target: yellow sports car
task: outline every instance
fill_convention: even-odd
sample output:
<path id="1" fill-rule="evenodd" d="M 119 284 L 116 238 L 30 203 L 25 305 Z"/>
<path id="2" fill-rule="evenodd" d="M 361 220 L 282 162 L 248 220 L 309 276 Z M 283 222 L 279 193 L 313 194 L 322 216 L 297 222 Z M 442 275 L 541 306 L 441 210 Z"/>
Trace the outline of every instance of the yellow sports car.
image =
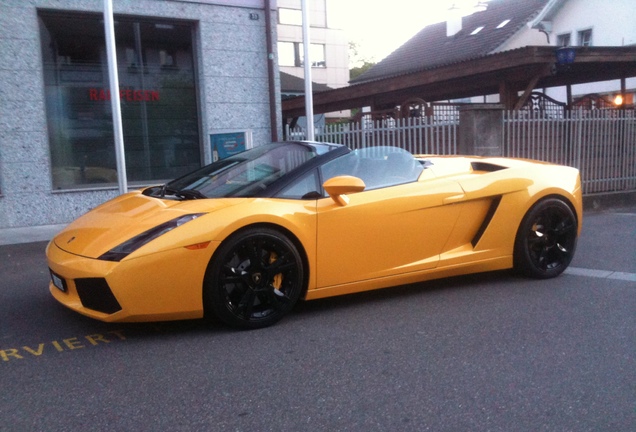
<path id="1" fill-rule="evenodd" d="M 353 150 L 341 145 L 312 142 L 288 142 L 263 145 L 216 162 L 166 184 L 124 194 L 83 215 L 58 234 L 46 248 L 51 277 L 50 292 L 61 304 L 90 317 L 109 322 L 171 320 L 214 316 L 235 328 L 260 328 L 277 322 L 302 298 L 309 300 L 457 275 L 511 268 L 531 277 L 548 278 L 559 275 L 570 264 L 581 228 L 582 206 L 579 172 L 573 168 L 523 160 L 499 158 L 415 156 L 402 149 L 384 146 Z"/>

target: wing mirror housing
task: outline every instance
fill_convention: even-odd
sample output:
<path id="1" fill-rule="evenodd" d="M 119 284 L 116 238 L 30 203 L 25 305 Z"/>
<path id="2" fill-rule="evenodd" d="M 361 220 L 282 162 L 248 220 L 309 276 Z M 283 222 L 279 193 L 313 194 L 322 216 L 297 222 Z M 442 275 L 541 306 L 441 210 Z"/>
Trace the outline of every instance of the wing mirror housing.
<path id="1" fill-rule="evenodd" d="M 366 186 L 363 180 L 359 178 L 351 176 L 338 176 L 327 180 L 322 186 L 332 199 L 339 205 L 344 206 L 349 203 L 349 198 L 347 194 L 360 192 L 364 190 Z"/>

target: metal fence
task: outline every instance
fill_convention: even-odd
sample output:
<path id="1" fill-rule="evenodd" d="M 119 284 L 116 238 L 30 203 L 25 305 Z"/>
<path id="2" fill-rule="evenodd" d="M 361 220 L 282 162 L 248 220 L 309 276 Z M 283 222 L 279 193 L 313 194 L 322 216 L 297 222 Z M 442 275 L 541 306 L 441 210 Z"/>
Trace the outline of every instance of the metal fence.
<path id="1" fill-rule="evenodd" d="M 504 111 L 502 120 L 503 126 L 503 155 L 510 157 L 526 158 L 573 166 L 581 171 L 584 194 L 629 191 L 636 191 L 636 116 L 634 110 L 599 109 L 587 110 L 566 111 L 562 117 L 558 118 L 527 110 L 515 111 Z M 419 117 L 398 119 L 388 118 L 382 120 L 328 125 L 316 131 L 316 140 L 344 144 L 353 149 L 384 145 L 390 145 L 403 148 L 414 154 L 430 154 L 451 155 L 457 153 L 457 135 L 459 123 L 456 119 Z M 305 132 L 301 128 L 286 129 L 287 139 L 305 139 Z"/>
<path id="2" fill-rule="evenodd" d="M 458 121 L 442 121 L 424 118 L 412 118 L 396 119 L 390 118 L 382 120 L 357 122 L 342 124 L 329 124 L 316 130 L 316 140 L 327 142 L 344 144 L 353 149 L 375 146 L 396 146 L 407 150 L 414 154 L 456 154 Z M 286 136 L 288 140 L 300 140 L 305 139 L 305 131 L 301 128 L 291 128 L 287 127 Z"/>
<path id="3" fill-rule="evenodd" d="M 557 119 L 530 115 L 522 111 L 510 111 L 504 113 L 504 155 L 511 157 L 527 158 L 573 166 L 579 169 L 581 173 L 584 194 L 607 192 L 636 191 L 636 116 L 633 110 L 613 110 L 595 109 L 593 110 L 575 110 L 566 112 L 563 118 Z"/>

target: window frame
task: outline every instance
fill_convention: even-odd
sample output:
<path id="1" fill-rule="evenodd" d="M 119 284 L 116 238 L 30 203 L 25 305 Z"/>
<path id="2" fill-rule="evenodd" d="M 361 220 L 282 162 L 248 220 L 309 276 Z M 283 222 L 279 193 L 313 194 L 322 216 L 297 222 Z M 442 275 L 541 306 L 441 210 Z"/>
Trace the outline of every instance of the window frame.
<path id="1" fill-rule="evenodd" d="M 285 25 L 302 26 L 302 10 L 290 8 L 280 7 L 278 10 L 278 24 Z M 287 17 L 291 18 L 288 22 Z"/>
<path id="2" fill-rule="evenodd" d="M 157 183 L 176 177 L 201 165 L 204 159 L 201 124 L 202 116 L 198 94 L 200 82 L 197 70 L 196 21 L 147 17 L 116 16 L 120 25 L 117 34 L 118 48 L 125 53 L 119 57 L 117 66 L 121 75 L 119 87 L 126 143 L 127 174 L 131 185 L 144 185 Z M 111 97 L 104 52 L 106 48 L 102 30 L 95 29 L 102 17 L 92 12 L 39 10 L 37 16 L 43 28 L 37 40 L 42 51 L 46 117 L 49 124 L 47 139 L 49 149 L 52 191 L 57 192 L 112 189 L 117 187 L 117 173 L 110 101 Z M 179 116 L 166 120 L 169 107 L 176 102 L 182 109 Z M 74 38 L 82 41 L 73 52 L 69 48 Z M 171 62 L 160 61 L 161 49 L 166 52 Z M 167 35 L 161 32 L 173 30 L 177 33 Z M 95 136 L 88 135 L 87 131 L 95 131 Z M 66 27 L 61 24 L 70 23 L 77 23 Z"/>
<path id="3" fill-rule="evenodd" d="M 571 32 L 567 32 L 569 33 L 565 33 L 559 34 L 557 35 L 556 44 L 559 47 L 567 47 L 571 46 Z"/>
<path id="4" fill-rule="evenodd" d="M 279 66 L 288 67 L 304 67 L 304 59 L 303 42 L 279 40 L 277 43 L 277 50 Z M 312 50 L 312 49 L 320 51 L 322 54 L 319 59 L 312 58 L 312 68 L 327 68 L 326 55 L 326 44 L 318 43 L 310 43 L 310 55 L 317 52 Z M 284 43 L 287 46 L 291 45 L 294 57 L 293 63 L 288 61 L 283 62 L 283 60 L 289 59 L 289 50 L 287 49 L 284 56 L 281 55 L 281 47 Z"/>
<path id="5" fill-rule="evenodd" d="M 581 30 L 577 31 L 577 40 L 578 46 L 585 46 L 583 47 L 593 46 L 593 29 L 591 28 Z"/>

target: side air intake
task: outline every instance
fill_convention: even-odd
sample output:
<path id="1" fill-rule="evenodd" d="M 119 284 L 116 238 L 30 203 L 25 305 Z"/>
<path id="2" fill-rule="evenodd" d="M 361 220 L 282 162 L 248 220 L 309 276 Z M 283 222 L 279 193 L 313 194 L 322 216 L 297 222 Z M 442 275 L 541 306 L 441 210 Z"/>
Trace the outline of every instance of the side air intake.
<path id="1" fill-rule="evenodd" d="M 501 200 L 501 196 L 497 196 L 493 197 L 492 201 L 483 221 L 481 225 L 477 231 L 471 242 L 474 249 L 486 230 L 495 214 Z"/>

